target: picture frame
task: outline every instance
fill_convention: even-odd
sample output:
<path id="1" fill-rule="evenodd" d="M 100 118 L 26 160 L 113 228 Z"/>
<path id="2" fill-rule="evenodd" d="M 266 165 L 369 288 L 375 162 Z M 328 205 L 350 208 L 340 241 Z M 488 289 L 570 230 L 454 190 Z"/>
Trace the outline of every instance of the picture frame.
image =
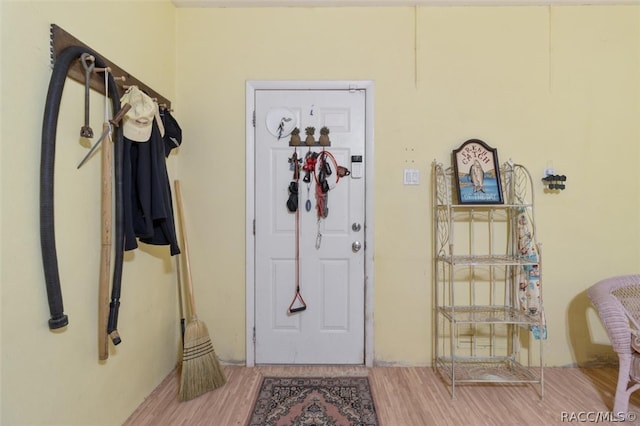
<path id="1" fill-rule="evenodd" d="M 453 151 L 454 180 L 459 204 L 504 204 L 497 149 L 491 147 L 480 139 L 469 139 L 458 148 Z"/>

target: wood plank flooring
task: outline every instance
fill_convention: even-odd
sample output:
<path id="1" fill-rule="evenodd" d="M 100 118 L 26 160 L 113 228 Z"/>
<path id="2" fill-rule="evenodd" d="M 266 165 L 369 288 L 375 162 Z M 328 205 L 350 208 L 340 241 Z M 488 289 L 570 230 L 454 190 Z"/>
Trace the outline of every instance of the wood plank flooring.
<path id="1" fill-rule="evenodd" d="M 451 398 L 450 388 L 432 368 L 426 367 L 256 367 L 224 366 L 228 384 L 188 402 L 178 402 L 177 397 L 179 381 L 177 371 L 172 372 L 126 421 L 124 426 L 163 425 L 200 425 L 223 426 L 246 425 L 263 376 L 334 376 L 365 375 L 369 377 L 379 422 L 383 426 L 470 425 L 550 425 L 576 423 L 592 423 L 586 413 L 611 411 L 617 376 L 617 367 L 588 368 L 545 368 L 544 398 L 540 400 L 539 385 L 462 385 L 456 387 L 456 399 Z M 630 409 L 640 416 L 640 391 L 632 397 Z"/>

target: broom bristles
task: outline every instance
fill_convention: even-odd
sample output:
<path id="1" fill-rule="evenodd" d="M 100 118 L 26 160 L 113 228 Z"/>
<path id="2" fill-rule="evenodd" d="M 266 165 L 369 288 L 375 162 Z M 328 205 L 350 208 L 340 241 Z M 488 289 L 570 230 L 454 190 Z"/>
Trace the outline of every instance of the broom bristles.
<path id="1" fill-rule="evenodd" d="M 182 366 L 179 397 L 180 401 L 187 401 L 219 387 L 226 383 L 226 377 L 213 348 L 206 324 L 194 317 L 186 326 L 184 340 Z"/>

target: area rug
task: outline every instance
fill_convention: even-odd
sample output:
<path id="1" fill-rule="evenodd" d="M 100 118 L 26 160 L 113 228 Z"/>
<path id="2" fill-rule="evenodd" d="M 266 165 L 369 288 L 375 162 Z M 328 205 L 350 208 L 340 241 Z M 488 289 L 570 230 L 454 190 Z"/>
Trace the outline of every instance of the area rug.
<path id="1" fill-rule="evenodd" d="M 336 377 L 332 378 L 306 377 L 265 377 L 260 388 L 249 422 L 250 426 L 378 426 L 372 395 L 367 377 Z"/>

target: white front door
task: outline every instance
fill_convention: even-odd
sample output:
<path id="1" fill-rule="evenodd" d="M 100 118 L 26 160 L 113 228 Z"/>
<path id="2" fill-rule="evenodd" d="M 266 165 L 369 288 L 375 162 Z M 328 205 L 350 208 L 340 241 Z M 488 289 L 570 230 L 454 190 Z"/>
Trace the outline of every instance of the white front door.
<path id="1" fill-rule="evenodd" d="M 365 90 L 255 90 L 255 315 L 255 362 L 261 364 L 365 364 L 365 172 Z M 326 200 L 318 200 L 317 193 L 320 168 L 316 167 L 305 183 L 306 170 L 299 170 L 297 213 L 291 212 L 287 205 L 294 176 L 290 160 L 295 153 L 304 165 L 308 165 L 307 156 L 321 155 L 324 148 L 330 155 L 326 155 L 331 173 L 325 177 L 329 187 Z M 305 146 L 306 127 L 315 127 L 315 141 L 319 140 L 321 127 L 329 128 L 330 146 Z M 293 312 L 289 309 L 298 286 L 307 309 Z M 299 128 L 302 142 L 298 147 L 290 146 L 290 130 L 293 126 Z M 352 173 L 337 180 L 337 165 L 345 167 Z M 326 208 L 326 217 L 318 211 L 318 202 Z M 293 307 L 301 307 L 300 300 Z"/>

